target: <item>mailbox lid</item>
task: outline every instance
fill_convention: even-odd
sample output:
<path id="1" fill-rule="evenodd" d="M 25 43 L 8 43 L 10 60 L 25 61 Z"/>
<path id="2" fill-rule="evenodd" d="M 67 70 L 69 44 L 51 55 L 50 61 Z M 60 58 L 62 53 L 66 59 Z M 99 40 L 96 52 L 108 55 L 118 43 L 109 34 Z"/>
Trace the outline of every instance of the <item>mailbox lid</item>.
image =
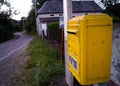
<path id="1" fill-rule="evenodd" d="M 93 26 L 106 25 L 112 25 L 112 24 L 111 20 L 113 19 L 106 14 L 88 14 L 90 15 L 86 15 L 75 17 L 69 20 L 68 25 L 68 27 L 73 26 L 76 27 L 76 26 L 80 26 L 82 20 L 85 20 L 87 22 L 86 25 L 87 26 Z M 70 28 L 68 28 L 68 29 L 69 29 Z"/>
<path id="2" fill-rule="evenodd" d="M 80 26 L 80 21 L 83 20 L 83 19 L 85 15 L 81 16 L 75 17 L 69 20 L 68 22 L 68 29 L 70 29 L 69 27 L 73 27 L 71 29 L 77 29 L 75 28 Z"/>
<path id="3" fill-rule="evenodd" d="M 112 18 L 107 15 L 108 14 L 93 14 L 95 15 L 92 14 L 90 15 L 86 15 L 83 20 L 86 20 L 86 26 L 88 27 L 93 26 L 97 27 L 98 26 L 111 26 L 112 24 Z"/>

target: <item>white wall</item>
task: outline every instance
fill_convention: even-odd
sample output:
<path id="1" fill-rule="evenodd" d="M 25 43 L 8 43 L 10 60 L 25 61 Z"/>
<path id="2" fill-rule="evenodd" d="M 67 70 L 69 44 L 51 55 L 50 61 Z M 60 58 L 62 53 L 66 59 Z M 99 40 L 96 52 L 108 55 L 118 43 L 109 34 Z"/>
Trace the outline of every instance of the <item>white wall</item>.
<path id="1" fill-rule="evenodd" d="M 38 17 L 41 18 L 53 18 L 56 17 L 54 18 L 59 17 L 63 17 L 64 16 L 63 13 L 57 13 L 59 14 L 56 13 L 54 14 L 39 14 Z M 86 14 L 84 13 L 72 13 L 72 16 L 80 16 Z M 91 12 L 93 13 L 87 13 L 90 14 L 99 14 L 95 12 Z M 55 16 L 50 16 L 53 15 Z"/>
<path id="2" fill-rule="evenodd" d="M 77 16 L 81 16 L 86 14 L 84 13 L 73 13 L 72 17 L 73 15 L 73 17 Z M 100 13 L 96 12 L 98 13 L 94 12 L 89 13 L 87 14 L 102 14 Z"/>
<path id="3" fill-rule="evenodd" d="M 57 13 L 59 14 L 56 13 L 54 14 L 39 14 L 39 17 L 42 18 L 49 18 L 58 17 L 62 17 L 63 15 L 63 13 Z"/>
<path id="4" fill-rule="evenodd" d="M 41 27 L 41 23 L 39 19 L 39 16 L 37 16 L 36 19 L 36 25 L 38 36 L 39 34 L 41 37 L 42 32 L 41 34 L 42 28 Z"/>

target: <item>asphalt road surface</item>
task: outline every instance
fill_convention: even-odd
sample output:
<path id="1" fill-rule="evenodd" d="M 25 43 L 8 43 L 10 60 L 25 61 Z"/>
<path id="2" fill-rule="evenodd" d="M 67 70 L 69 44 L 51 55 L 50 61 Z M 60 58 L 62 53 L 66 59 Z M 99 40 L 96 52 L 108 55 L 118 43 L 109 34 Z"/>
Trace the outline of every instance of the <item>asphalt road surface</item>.
<path id="1" fill-rule="evenodd" d="M 15 32 L 15 37 L 13 39 L 6 42 L 0 44 L 0 86 L 12 86 L 11 83 L 11 79 L 13 79 L 13 76 L 16 74 L 20 73 L 21 70 L 17 69 L 21 66 L 19 65 L 22 65 L 26 58 L 23 58 L 21 54 L 23 54 L 26 50 L 27 47 L 29 43 L 32 39 L 32 37 L 26 34 L 16 33 Z"/>

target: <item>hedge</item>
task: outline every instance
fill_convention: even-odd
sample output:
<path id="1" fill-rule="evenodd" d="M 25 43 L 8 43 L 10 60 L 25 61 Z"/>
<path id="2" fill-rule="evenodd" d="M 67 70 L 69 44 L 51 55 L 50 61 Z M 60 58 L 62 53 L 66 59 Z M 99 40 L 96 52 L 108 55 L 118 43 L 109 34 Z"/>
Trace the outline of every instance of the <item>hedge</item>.
<path id="1" fill-rule="evenodd" d="M 48 32 L 49 38 L 53 39 L 51 40 L 57 40 L 55 41 L 61 42 L 61 34 L 62 30 L 60 29 L 59 28 L 59 22 L 51 22 L 53 23 L 49 23 L 48 26 Z"/>

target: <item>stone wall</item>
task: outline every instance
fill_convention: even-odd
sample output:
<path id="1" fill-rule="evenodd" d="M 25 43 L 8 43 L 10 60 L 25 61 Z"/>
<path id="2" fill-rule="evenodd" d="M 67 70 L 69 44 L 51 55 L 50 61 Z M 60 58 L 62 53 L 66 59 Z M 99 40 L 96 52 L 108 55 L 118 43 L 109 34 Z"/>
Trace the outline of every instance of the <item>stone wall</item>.
<path id="1" fill-rule="evenodd" d="M 111 80 L 115 82 L 116 84 L 120 86 L 120 23 L 116 23 L 115 25 L 114 23 L 113 34 L 113 40 L 112 53 L 112 63 L 111 66 L 112 64 L 111 71 Z"/>

